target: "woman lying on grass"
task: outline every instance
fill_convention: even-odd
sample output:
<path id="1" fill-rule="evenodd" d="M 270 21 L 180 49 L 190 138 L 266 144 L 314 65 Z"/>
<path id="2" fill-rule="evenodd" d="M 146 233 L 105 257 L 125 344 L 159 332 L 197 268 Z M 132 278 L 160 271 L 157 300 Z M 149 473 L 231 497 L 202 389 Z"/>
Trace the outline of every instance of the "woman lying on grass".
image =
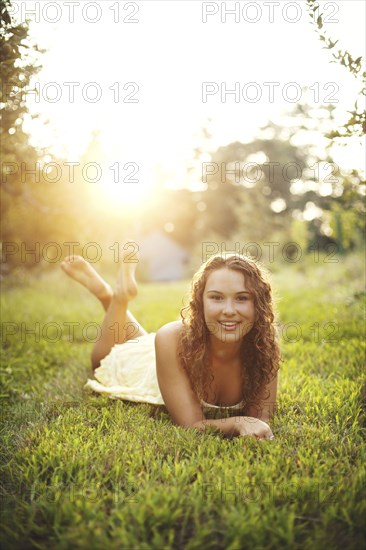
<path id="1" fill-rule="evenodd" d="M 89 380 L 86 387 L 114 398 L 165 405 L 172 419 L 177 425 L 204 430 L 209 426 L 218 429 L 228 437 L 251 435 L 259 439 L 273 439 L 273 434 L 267 423 L 272 417 L 275 405 L 280 354 L 274 323 L 273 305 L 270 285 L 265 279 L 263 271 L 254 260 L 237 254 L 215 255 L 205 262 L 193 278 L 189 305 L 181 310 L 182 320 L 169 323 L 160 328 L 157 333 L 147 333 L 128 310 L 128 305 L 138 292 L 134 274 L 137 263 L 128 263 L 126 250 L 114 290 L 103 280 L 89 263 L 79 256 L 69 256 L 62 262 L 61 267 L 68 275 L 88 288 L 100 301 L 106 312 L 101 328 L 101 336 L 95 343 L 91 358 L 96 380 Z M 213 410 L 219 418 L 208 418 Z"/>

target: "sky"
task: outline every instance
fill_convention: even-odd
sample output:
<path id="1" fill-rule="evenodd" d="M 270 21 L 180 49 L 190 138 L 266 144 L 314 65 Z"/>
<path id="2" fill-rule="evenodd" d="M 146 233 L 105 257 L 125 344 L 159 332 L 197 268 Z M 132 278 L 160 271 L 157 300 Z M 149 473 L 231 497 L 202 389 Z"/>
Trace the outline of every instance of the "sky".
<path id="1" fill-rule="evenodd" d="M 337 121 L 347 121 L 347 110 L 351 110 L 360 86 L 356 79 L 337 63 L 331 65 L 331 51 L 323 49 L 306 10 L 304 1 L 204 2 L 194 0 L 174 1 L 139 0 L 135 2 L 109 1 L 90 2 L 85 0 L 70 2 L 14 1 L 17 18 L 24 19 L 27 11 L 32 35 L 40 47 L 48 49 L 41 59 L 43 68 L 34 79 L 40 91 L 38 99 L 28 93 L 27 102 L 31 113 L 40 113 L 41 117 L 27 124 L 34 144 L 45 146 L 51 151 L 75 162 L 87 147 L 92 131 L 99 131 L 104 157 L 111 167 L 115 163 L 137 165 L 146 189 L 157 178 L 184 185 L 186 169 L 202 128 L 211 117 L 212 148 L 238 140 L 248 143 L 268 120 L 280 120 L 281 115 L 293 107 L 297 96 L 311 104 L 334 102 Z M 362 0 L 320 2 L 325 16 L 324 29 L 331 38 L 339 39 L 337 46 L 357 57 L 363 54 L 365 42 L 364 28 L 365 4 Z M 360 146 L 354 145 L 333 150 L 334 160 L 346 168 L 363 168 L 364 158 Z M 312 88 L 306 92 L 301 91 L 302 87 Z M 236 89 L 237 95 L 226 92 Z"/>

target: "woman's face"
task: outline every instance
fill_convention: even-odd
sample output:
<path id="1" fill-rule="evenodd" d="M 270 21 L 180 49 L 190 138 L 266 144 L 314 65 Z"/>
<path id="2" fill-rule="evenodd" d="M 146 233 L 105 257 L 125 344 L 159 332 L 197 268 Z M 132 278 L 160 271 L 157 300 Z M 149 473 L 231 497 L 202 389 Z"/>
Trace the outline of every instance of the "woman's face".
<path id="1" fill-rule="evenodd" d="M 240 341 L 251 329 L 255 320 L 254 296 L 245 283 L 245 277 L 241 272 L 224 267 L 211 272 L 207 279 L 203 295 L 204 318 L 209 331 L 214 338 L 226 343 L 232 343 Z"/>

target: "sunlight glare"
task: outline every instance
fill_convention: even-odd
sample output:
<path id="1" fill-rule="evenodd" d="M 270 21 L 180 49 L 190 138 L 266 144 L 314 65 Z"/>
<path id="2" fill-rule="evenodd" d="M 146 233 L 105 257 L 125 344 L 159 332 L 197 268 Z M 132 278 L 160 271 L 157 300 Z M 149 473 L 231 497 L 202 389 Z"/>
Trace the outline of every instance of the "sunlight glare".
<path id="1" fill-rule="evenodd" d="M 93 198 L 102 208 L 108 211 L 118 211 L 122 209 L 131 210 L 131 209 L 138 210 L 141 206 L 145 204 L 148 199 L 151 195 L 152 191 L 151 185 L 149 181 L 133 183 L 134 182 L 124 182 L 124 181 L 116 183 L 111 180 L 103 181 L 96 188 L 95 193 Z"/>

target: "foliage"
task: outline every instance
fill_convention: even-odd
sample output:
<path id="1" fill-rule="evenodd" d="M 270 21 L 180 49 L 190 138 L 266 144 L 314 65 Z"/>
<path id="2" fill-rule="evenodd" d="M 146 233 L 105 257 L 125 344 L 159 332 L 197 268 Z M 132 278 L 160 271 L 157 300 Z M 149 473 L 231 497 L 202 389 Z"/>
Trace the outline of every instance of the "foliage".
<path id="1" fill-rule="evenodd" d="M 38 55 L 43 52 L 28 38 L 28 24 L 18 24 L 11 19 L 9 12 L 11 5 L 10 0 L 0 0 L 0 48 L 1 60 L 0 64 L 1 72 L 0 108 L 2 121 L 1 129 L 2 137 L 2 148 L 3 162 L 26 162 L 28 158 L 34 161 L 38 158 L 36 152 L 28 143 L 28 136 L 24 133 L 22 125 L 28 111 L 26 106 L 25 89 L 29 89 L 32 76 L 38 72 L 41 67 L 38 63 Z M 12 178 L 5 180 L 2 176 L 2 182 L 8 192 L 18 194 L 22 192 L 21 185 Z"/>
<path id="2" fill-rule="evenodd" d="M 237 142 L 209 150 L 210 134 L 208 128 L 202 128 L 202 140 L 196 151 L 196 163 L 199 167 L 198 184 L 202 170 L 202 153 L 210 153 L 211 161 L 218 169 L 216 173 L 209 176 L 199 191 L 159 188 L 144 205 L 132 208 L 120 201 L 121 208 L 108 209 L 107 203 L 99 203 L 94 184 L 84 181 L 81 168 L 76 168 L 74 181 L 69 180 L 65 159 L 53 158 L 43 150 L 35 150 L 23 129 L 23 121 L 29 116 L 23 91 L 30 86 L 31 79 L 39 70 L 39 57 L 42 51 L 29 40 L 27 24 L 17 24 L 9 16 L 10 0 L 0 0 L 1 26 L 0 40 L 2 81 L 1 94 L 3 174 L 1 192 L 2 241 L 24 251 L 42 250 L 47 243 L 56 243 L 62 251 L 61 256 L 69 253 L 65 243 L 79 243 L 74 249 L 74 253 L 82 253 L 83 243 L 96 242 L 103 248 L 109 249 L 113 243 L 136 239 L 154 229 L 160 229 L 192 252 L 198 242 L 228 240 L 254 242 L 292 238 L 298 240 L 293 229 L 300 226 L 302 243 L 306 233 L 309 245 L 314 243 L 322 248 L 335 241 L 346 250 L 356 248 L 363 233 L 361 219 L 365 208 L 360 191 L 361 179 L 355 170 L 349 174 L 335 174 L 329 191 L 323 193 L 315 167 L 321 162 L 334 166 L 331 156 L 325 146 L 322 156 L 313 146 L 309 132 L 316 130 L 323 135 L 332 132 L 332 105 L 315 110 L 305 105 L 297 105 L 291 129 L 271 121 L 259 131 L 258 136 L 249 144 Z M 32 252 L 23 254 L 3 255 L 2 274 L 8 274 L 18 267 L 54 267 Z M 308 187 L 296 190 L 290 169 L 285 178 L 283 168 L 290 163 L 297 164 Z M 354 59 L 345 52 L 337 52 L 334 59 L 346 65 L 356 76 L 360 76 L 360 59 Z M 97 136 L 93 137 L 79 164 L 98 161 Z M 237 177 L 243 165 L 255 161 L 263 176 L 257 181 L 254 167 L 248 171 L 246 181 Z M 304 213 L 310 204 L 320 208 L 322 213 L 310 221 L 304 221 Z M 317 23 L 327 48 L 335 44 L 323 33 L 320 14 Z M 22 174 L 22 164 L 30 171 L 36 167 L 38 177 Z M 295 138 L 302 133 L 310 136 L 304 144 L 297 144 Z M 268 162 L 278 163 L 279 167 L 274 169 L 274 178 L 270 177 Z M 45 172 L 44 167 L 53 162 L 55 167 Z M 57 180 L 57 164 L 62 170 L 62 176 Z M 313 20 L 315 4 L 309 0 Z"/>
<path id="3" fill-rule="evenodd" d="M 316 264 L 312 255 L 303 262 L 285 267 L 274 276 L 274 287 L 279 295 L 280 331 L 285 361 L 281 369 L 277 416 L 271 425 L 276 440 L 261 443 L 247 438 L 223 439 L 220 435 L 204 434 L 172 425 L 165 409 L 82 394 L 82 385 L 90 374 L 88 357 L 91 347 L 81 336 L 86 323 L 102 318 L 101 308 L 86 291 L 60 274 L 49 273 L 37 281 L 28 279 L 24 287 L 9 289 L 3 296 L 3 323 L 15 322 L 19 332 L 2 338 L 3 352 L 2 543 L 2 548 L 90 548 L 189 549 L 312 548 L 353 549 L 365 547 L 366 538 L 364 519 L 365 410 L 361 392 L 363 384 L 363 304 L 362 259 L 355 256 L 329 263 L 321 256 Z M 186 285 L 143 285 L 132 312 L 151 331 L 177 316 Z M 71 342 L 63 329 L 62 339 L 40 338 L 21 329 L 20 322 L 33 329 L 38 321 L 42 327 L 47 323 L 79 323 Z"/>
<path id="4" fill-rule="evenodd" d="M 9 14 L 9 10 L 12 6 L 10 0 L 0 0 L 0 41 L 1 63 L 1 88 L 0 95 L 2 107 L 2 127 L 3 131 L 8 133 L 11 128 L 21 127 L 24 116 L 27 111 L 25 101 L 23 88 L 29 86 L 31 77 L 39 71 L 41 66 L 37 64 L 35 53 L 40 51 L 36 45 L 32 44 L 28 36 L 28 24 L 16 24 L 11 18 Z"/>
<path id="5" fill-rule="evenodd" d="M 315 108 L 299 103 L 294 110 L 287 114 L 287 127 L 270 121 L 259 130 L 257 137 L 249 143 L 234 142 L 210 152 L 210 161 L 202 164 L 202 172 L 212 171 L 206 178 L 206 189 L 199 193 L 197 200 L 203 201 L 207 207 L 200 217 L 203 228 L 197 239 L 202 240 L 205 233 L 210 231 L 227 239 L 239 238 L 241 242 L 274 241 L 274 234 L 283 241 L 291 232 L 296 242 L 298 238 L 293 234 L 294 220 L 301 220 L 308 225 L 308 246 L 315 245 L 323 249 L 332 243 L 342 247 L 337 227 L 329 224 L 330 214 L 338 204 L 338 209 L 353 209 L 355 214 L 344 227 L 344 249 L 350 249 L 358 244 L 363 231 L 362 218 L 364 211 L 362 191 L 362 180 L 355 169 L 350 173 L 342 172 L 332 158 L 323 135 L 331 127 L 333 106 Z M 317 207 L 311 219 L 307 217 L 308 209 Z M 197 158 L 201 159 L 204 149 L 198 149 Z M 314 146 L 314 132 L 318 135 L 318 141 Z"/>
<path id="6" fill-rule="evenodd" d="M 10 0 L 0 0 L 0 46 L 1 90 L 0 94 L 1 130 L 1 216 L 3 220 L 2 227 L 2 240 L 18 242 L 22 240 L 28 244 L 32 239 L 34 231 L 35 220 L 42 216 L 44 220 L 43 230 L 45 237 L 51 224 L 49 207 L 42 201 L 42 185 L 37 186 L 22 175 L 22 166 L 27 170 L 35 169 L 42 153 L 34 148 L 29 142 L 29 137 L 24 131 L 23 126 L 25 119 L 29 117 L 26 101 L 26 90 L 30 90 L 31 79 L 41 68 L 38 61 L 39 55 L 44 52 L 30 40 L 28 33 L 28 25 L 19 23 L 13 20 L 9 13 L 11 6 Z M 38 225 L 38 234 L 42 234 L 42 228 Z"/>
<path id="7" fill-rule="evenodd" d="M 366 71 L 362 71 L 362 56 L 355 58 L 346 50 L 338 50 L 336 53 L 332 52 L 333 61 L 331 63 L 337 62 L 344 67 L 360 82 L 361 88 L 353 110 L 349 112 L 351 116 L 341 129 L 333 130 L 326 135 L 329 139 L 346 138 L 353 136 L 363 136 L 366 132 L 366 112 L 362 107 L 364 104 L 363 96 L 366 96 Z M 333 50 L 338 42 L 331 39 L 323 27 L 323 15 L 319 9 L 319 4 L 314 0 L 306 0 L 307 6 L 312 23 L 316 26 L 316 31 L 320 39 L 324 44 L 325 49 Z M 361 101 L 361 106 L 358 105 Z"/>

